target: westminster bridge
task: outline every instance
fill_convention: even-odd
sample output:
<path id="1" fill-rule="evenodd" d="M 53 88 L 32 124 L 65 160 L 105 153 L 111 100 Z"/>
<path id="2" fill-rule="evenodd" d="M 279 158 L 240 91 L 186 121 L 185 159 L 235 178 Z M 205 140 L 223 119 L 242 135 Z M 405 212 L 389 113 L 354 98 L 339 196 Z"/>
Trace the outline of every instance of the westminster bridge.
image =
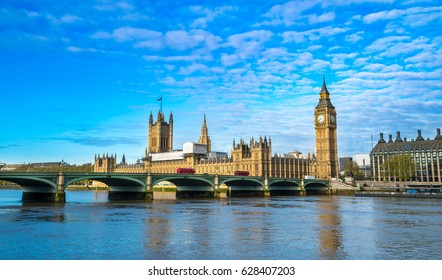
<path id="1" fill-rule="evenodd" d="M 283 178 L 269 177 L 241 176 L 201 174 L 175 174 L 153 173 L 104 173 L 92 172 L 88 173 L 54 172 L 0 172 L 0 180 L 16 183 L 23 189 L 22 201 L 27 202 L 33 201 L 40 202 L 65 202 L 65 189 L 79 181 L 90 180 L 102 182 L 108 186 L 109 194 L 109 200 L 148 200 L 153 199 L 153 187 L 161 182 L 167 181 L 176 185 L 176 197 L 215 197 L 224 191 L 228 196 L 303 195 L 310 192 L 326 193 L 330 190 L 328 181 L 312 179 Z"/>

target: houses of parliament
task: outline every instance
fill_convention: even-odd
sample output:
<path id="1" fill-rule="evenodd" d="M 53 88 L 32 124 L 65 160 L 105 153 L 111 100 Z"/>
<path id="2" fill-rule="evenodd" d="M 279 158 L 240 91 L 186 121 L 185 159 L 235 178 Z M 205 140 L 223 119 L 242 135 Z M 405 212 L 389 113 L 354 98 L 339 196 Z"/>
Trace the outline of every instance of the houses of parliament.
<path id="1" fill-rule="evenodd" d="M 158 173 L 176 173 L 178 168 L 190 168 L 195 170 L 195 174 L 235 175 L 235 171 L 247 171 L 250 176 L 255 176 L 289 178 L 303 178 L 307 176 L 314 176 L 318 179 L 330 179 L 338 177 L 337 128 L 337 121 L 335 109 L 331 102 L 329 93 L 324 79 L 322 88 L 319 94 L 319 101 L 314 111 L 314 120 L 316 135 L 316 143 L 315 152 L 304 157 L 297 152 L 281 155 L 272 155 L 272 141 L 270 137 L 252 138 L 248 141 L 241 139 L 237 142 L 233 139 L 231 154 L 212 151 L 212 146 L 205 115 L 203 121 L 200 137 L 197 142 L 188 142 L 184 144 L 182 150 L 173 150 L 173 113 L 170 113 L 168 123 L 163 113 L 159 110 L 155 122 L 151 112 L 149 117 L 148 136 L 148 145 L 145 151 L 143 159 L 134 164 L 127 164 L 124 154 L 119 164 L 116 155 L 95 155 L 94 172 L 122 172 L 127 173 L 134 172 L 141 173 L 145 172 Z"/>

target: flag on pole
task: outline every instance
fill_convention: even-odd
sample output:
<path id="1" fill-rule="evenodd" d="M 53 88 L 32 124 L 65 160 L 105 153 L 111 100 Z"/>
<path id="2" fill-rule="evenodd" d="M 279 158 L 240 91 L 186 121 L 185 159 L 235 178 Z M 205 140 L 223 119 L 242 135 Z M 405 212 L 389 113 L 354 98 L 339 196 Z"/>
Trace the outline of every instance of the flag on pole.
<path id="1" fill-rule="evenodd" d="M 156 100 L 159 101 L 160 101 L 160 112 L 162 112 L 162 97 L 161 97 Z"/>

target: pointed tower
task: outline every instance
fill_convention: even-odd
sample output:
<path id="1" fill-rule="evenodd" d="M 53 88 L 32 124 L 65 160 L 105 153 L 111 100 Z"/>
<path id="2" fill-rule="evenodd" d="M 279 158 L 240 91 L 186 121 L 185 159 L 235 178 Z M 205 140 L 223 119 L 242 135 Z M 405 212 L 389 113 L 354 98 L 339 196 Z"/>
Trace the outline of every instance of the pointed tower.
<path id="1" fill-rule="evenodd" d="M 171 111 L 168 124 L 163 114 L 160 110 L 158 113 L 157 119 L 155 123 L 153 123 L 153 117 L 151 112 L 149 119 L 148 144 L 148 153 L 156 153 L 171 152 L 173 148 L 173 116 Z"/>
<path id="2" fill-rule="evenodd" d="M 317 171 L 317 175 L 318 179 L 326 179 L 337 178 L 338 174 L 338 161 L 337 138 L 337 123 L 335 107 L 332 104 L 330 100 L 330 94 L 326 86 L 325 77 L 323 77 L 323 84 L 319 95 L 320 95 L 318 104 L 315 109 L 314 115 L 316 135 L 316 149 Z"/>
<path id="3" fill-rule="evenodd" d="M 206 122 L 206 116 L 204 113 L 204 118 L 203 125 L 201 131 L 201 135 L 199 138 L 198 143 L 205 144 L 207 145 L 207 152 L 209 153 L 211 150 L 211 141 L 208 132 L 208 130 Z"/>

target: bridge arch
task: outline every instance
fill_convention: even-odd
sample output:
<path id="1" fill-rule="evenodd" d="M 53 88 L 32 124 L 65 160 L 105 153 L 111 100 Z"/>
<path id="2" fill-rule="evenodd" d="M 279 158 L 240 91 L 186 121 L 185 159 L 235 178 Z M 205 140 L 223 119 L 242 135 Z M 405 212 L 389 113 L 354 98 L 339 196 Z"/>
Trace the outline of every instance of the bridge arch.
<path id="1" fill-rule="evenodd" d="M 244 177 L 237 177 L 239 178 L 233 177 L 229 178 L 224 178 L 219 181 L 220 186 L 221 185 L 224 184 L 229 187 L 235 186 L 262 187 L 263 189 L 264 185 L 264 182 L 257 179 Z"/>
<path id="2" fill-rule="evenodd" d="M 129 177 L 125 174 L 126 175 L 113 175 L 111 176 L 107 174 L 101 174 L 103 175 L 98 174 L 82 175 L 77 176 L 68 174 L 66 174 L 66 178 L 64 186 L 65 190 L 69 185 L 82 180 L 92 180 L 101 182 L 109 186 L 132 186 L 141 187 L 145 190 L 147 185 L 145 181 L 139 178 L 133 177 Z"/>
<path id="3" fill-rule="evenodd" d="M 328 190 L 329 188 L 329 186 L 328 181 L 314 180 L 316 181 L 309 181 L 304 183 L 304 188 L 307 190 Z"/>
<path id="4" fill-rule="evenodd" d="M 182 187 L 190 186 L 199 187 L 209 187 L 213 188 L 215 183 L 211 180 L 202 177 L 188 176 L 156 176 L 152 181 L 152 186 L 154 186 L 159 183 L 163 181 L 167 181 L 173 183 L 177 188 Z"/>
<path id="5" fill-rule="evenodd" d="M 300 188 L 301 186 L 301 182 L 294 180 L 279 180 L 275 181 L 272 181 L 268 183 L 269 190 L 270 189 L 277 187 L 293 187 Z"/>
<path id="6" fill-rule="evenodd" d="M 37 191 L 56 192 L 58 185 L 57 187 L 58 173 L 51 174 L 47 174 L 47 176 L 43 177 L 36 175 L 35 176 L 25 173 L 26 174 L 9 174 L 6 176 L 0 176 L 0 180 L 11 182 L 17 184 L 26 191 L 34 191 L 39 190 Z"/>

